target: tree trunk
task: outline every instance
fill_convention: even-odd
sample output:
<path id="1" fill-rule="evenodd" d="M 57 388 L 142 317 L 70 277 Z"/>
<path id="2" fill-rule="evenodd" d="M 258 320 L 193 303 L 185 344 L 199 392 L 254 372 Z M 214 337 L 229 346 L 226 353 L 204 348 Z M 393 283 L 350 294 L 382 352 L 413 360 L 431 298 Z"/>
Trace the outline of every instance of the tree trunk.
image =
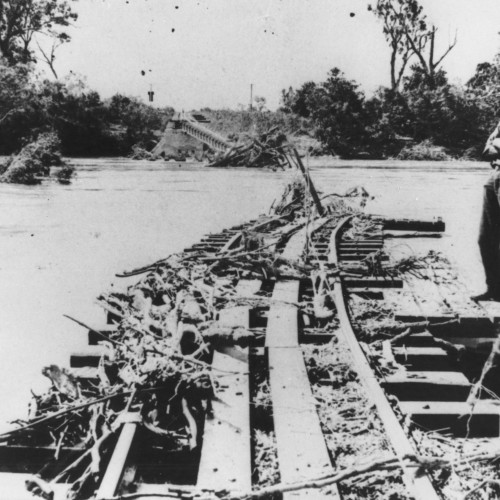
<path id="1" fill-rule="evenodd" d="M 435 69 L 436 66 L 434 62 L 435 40 L 436 27 L 435 29 L 434 25 L 430 33 L 430 42 L 429 61 L 428 65 L 429 71 L 429 79 L 431 84 L 434 85 Z"/>
<path id="2" fill-rule="evenodd" d="M 399 81 L 398 83 L 396 80 L 396 63 L 397 47 L 392 47 L 391 59 L 390 63 L 391 75 L 391 89 L 396 92 Z"/>

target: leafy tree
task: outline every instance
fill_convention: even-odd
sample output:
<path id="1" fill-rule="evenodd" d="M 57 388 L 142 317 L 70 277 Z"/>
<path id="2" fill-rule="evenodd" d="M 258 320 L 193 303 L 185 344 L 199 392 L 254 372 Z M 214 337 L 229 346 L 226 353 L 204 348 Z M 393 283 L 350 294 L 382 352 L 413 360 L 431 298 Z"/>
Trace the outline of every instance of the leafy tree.
<path id="1" fill-rule="evenodd" d="M 70 41 L 70 36 L 64 31 L 71 23 L 77 19 L 77 15 L 72 9 L 70 3 L 66 0 L 0 0 L 0 54 L 11 64 L 19 62 L 25 63 L 35 61 L 33 49 L 33 44 L 38 36 L 48 37 L 58 44 Z M 52 51 L 52 68 L 54 54 Z"/>
<path id="2" fill-rule="evenodd" d="M 474 76 L 466 83 L 466 91 L 468 98 L 474 102 L 479 112 L 479 119 L 485 135 L 493 128 L 500 119 L 500 54 L 497 54 L 492 63 L 486 62 L 481 63 L 477 66 Z"/>
<path id="3" fill-rule="evenodd" d="M 462 88 L 450 84 L 444 71 L 438 69 L 432 80 L 420 66 L 414 66 L 412 74 L 405 79 L 403 94 L 407 102 L 411 121 L 411 136 L 418 141 L 429 139 L 436 144 L 452 148 L 464 149 L 476 145 L 483 140 L 479 117 L 479 111 L 473 100 L 469 99 L 466 93 Z"/>
<path id="4" fill-rule="evenodd" d="M 367 115 L 367 123 L 366 130 L 368 137 L 367 141 L 372 154 L 387 156 L 395 156 L 399 151 L 401 139 L 410 136 L 412 122 L 410 109 L 404 96 L 398 92 L 394 92 L 388 88 L 382 87 L 368 100 L 365 103 L 365 111 Z"/>
<path id="5" fill-rule="evenodd" d="M 310 116 L 311 112 L 310 108 L 311 102 L 311 98 L 315 93 L 317 86 L 315 82 L 310 81 L 303 84 L 299 89 L 295 90 L 291 87 L 287 90 L 282 89 L 282 97 L 281 99 L 282 105 L 280 109 L 285 112 L 294 113 L 302 117 L 307 118 Z"/>
<path id="6" fill-rule="evenodd" d="M 138 145 L 143 148 L 150 149 L 156 142 L 157 138 L 155 132 L 159 131 L 164 129 L 167 117 L 172 115 L 174 111 L 173 108 L 167 108 L 162 110 L 154 108 L 133 97 L 124 96 L 120 94 L 116 94 L 110 100 L 105 103 L 107 116 L 111 126 L 115 130 L 114 137 L 119 141 L 121 154 L 128 154 L 131 146 Z"/>
<path id="7" fill-rule="evenodd" d="M 333 68 L 329 73 L 326 81 L 316 87 L 309 95 L 307 104 L 316 128 L 316 136 L 332 153 L 347 156 L 353 155 L 366 144 L 366 133 L 365 128 L 366 116 L 364 108 L 364 96 L 355 82 L 346 79 L 341 71 L 337 68 Z"/>
<path id="8" fill-rule="evenodd" d="M 0 125 L 10 118 L 14 114 L 21 111 L 25 105 L 29 96 L 31 87 L 30 78 L 30 70 L 29 66 L 19 64 L 13 67 L 8 65 L 4 59 L 0 59 Z"/>

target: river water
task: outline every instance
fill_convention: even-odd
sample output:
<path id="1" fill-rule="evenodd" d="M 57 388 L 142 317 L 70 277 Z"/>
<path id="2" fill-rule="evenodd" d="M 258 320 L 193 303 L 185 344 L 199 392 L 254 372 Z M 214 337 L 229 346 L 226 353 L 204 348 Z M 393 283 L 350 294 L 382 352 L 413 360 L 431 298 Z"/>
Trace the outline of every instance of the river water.
<path id="1" fill-rule="evenodd" d="M 25 414 L 30 390 L 41 391 L 48 385 L 41 373 L 42 367 L 52 363 L 67 366 L 70 353 L 86 348 L 86 332 L 62 316 L 68 314 L 92 325 L 102 324 L 105 316 L 94 301 L 101 291 L 125 287 L 128 283 L 114 277 L 115 273 L 155 261 L 196 242 L 203 234 L 220 230 L 266 212 L 285 184 L 296 173 L 260 171 L 243 169 L 210 169 L 192 164 L 136 162 L 120 159 L 102 160 L 73 160 L 78 175 L 71 185 L 65 186 L 53 183 L 30 187 L 0 184 L 0 402 L 0 423 Z M 318 189 L 324 192 L 345 192 L 349 187 L 361 185 L 375 198 L 368 206 L 370 212 L 399 217 L 431 219 L 441 215 L 447 224 L 447 232 L 440 244 L 464 270 L 474 291 L 482 288 L 482 272 L 476 243 L 483 184 L 489 174 L 488 164 L 459 162 L 453 163 L 350 161 L 317 160 L 311 161 L 311 175 Z"/>

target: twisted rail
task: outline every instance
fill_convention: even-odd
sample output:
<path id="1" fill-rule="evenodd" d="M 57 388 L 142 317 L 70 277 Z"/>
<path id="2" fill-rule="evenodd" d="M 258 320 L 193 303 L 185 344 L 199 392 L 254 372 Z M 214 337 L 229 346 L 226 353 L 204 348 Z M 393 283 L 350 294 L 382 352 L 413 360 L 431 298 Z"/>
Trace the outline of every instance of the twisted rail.
<path id="1" fill-rule="evenodd" d="M 425 475 L 418 474 L 416 467 L 406 467 L 403 458 L 417 454 L 414 446 L 404 431 L 374 373 L 354 333 L 346 303 L 345 292 L 341 277 L 337 276 L 334 281 L 333 293 L 340 326 L 340 332 L 351 351 L 356 370 L 366 389 L 366 393 L 376 407 L 394 451 L 400 459 L 403 475 L 403 479 L 408 490 L 417 500 L 439 500 L 439 496 L 436 492 L 429 477 Z M 342 219 L 332 233 L 330 239 L 328 260 L 330 264 L 338 265 L 339 259 L 337 248 L 341 233 L 353 217 L 349 216 Z"/>

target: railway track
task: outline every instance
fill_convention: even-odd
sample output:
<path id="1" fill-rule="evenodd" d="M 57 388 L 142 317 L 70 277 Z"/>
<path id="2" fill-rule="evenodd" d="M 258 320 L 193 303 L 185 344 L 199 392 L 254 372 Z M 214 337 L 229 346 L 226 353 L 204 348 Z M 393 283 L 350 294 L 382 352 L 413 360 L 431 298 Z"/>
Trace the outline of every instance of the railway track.
<path id="1" fill-rule="evenodd" d="M 133 404 L 133 395 L 114 442 L 104 460 L 104 471 L 92 497 L 101 500 L 119 498 L 194 498 L 229 492 L 236 497 L 257 489 L 255 475 L 257 457 L 254 429 L 258 417 L 252 395 L 256 385 L 256 371 L 265 368 L 272 412 L 269 416 L 281 493 L 282 498 L 343 498 L 342 488 L 322 480 L 338 473 L 332 449 L 328 446 L 303 351 L 304 344 L 324 344 L 337 335 L 348 347 L 355 372 L 379 418 L 402 473 L 402 481 L 409 495 L 418 500 L 442 499 L 432 478 L 407 460 L 420 454 L 406 424 L 430 431 L 443 431 L 454 436 L 499 438 L 500 406 L 491 398 L 480 399 L 472 410 L 467 401 L 475 374 L 466 364 L 459 364 L 449 347 L 466 345 L 482 357 L 496 339 L 496 319 L 491 312 L 459 300 L 456 295 L 439 296 L 439 289 L 425 291 L 423 301 L 411 292 L 418 284 L 395 277 L 362 275 L 356 271 L 367 258 L 380 253 L 380 263 L 387 259 L 382 251 L 391 245 L 385 238 L 387 232 L 443 232 L 443 222 L 378 220 L 369 236 L 345 236 L 353 217 L 322 217 L 302 227 L 290 228 L 285 220 L 264 217 L 203 238 L 200 243 L 185 250 L 185 254 L 216 255 L 237 253 L 242 241 L 249 232 L 279 231 L 288 236 L 276 249 L 282 259 L 297 261 L 306 253 L 305 261 L 311 270 L 311 279 L 238 279 L 235 290 L 239 298 L 248 298 L 248 304 L 228 307 L 220 311 L 219 321 L 222 326 L 243 328 L 263 335 L 246 347 L 222 347 L 212 350 L 211 361 L 216 395 L 203 420 L 200 435 L 182 449 L 167 451 L 144 431 L 140 417 L 141 408 Z M 352 298 L 397 304 L 397 319 L 419 327 L 396 342 L 383 342 L 382 355 L 400 369 L 391 374 L 378 373 L 369 352 L 360 345 L 352 312 Z M 29 494 L 21 494 L 25 481 L 42 470 L 54 469 L 55 473 L 82 453 L 82 449 L 48 446 L 20 446 L 6 440 L 0 447 L 0 493 L 10 491 L 8 498 L 30 498 Z M 105 349 L 102 342 L 116 331 L 120 317 L 108 312 L 108 325 L 93 325 L 88 331 L 88 350 L 70 355 L 70 366 L 82 389 L 98 382 Z M 320 314 L 329 304 L 322 304 L 316 311 L 301 308 L 322 286 L 331 299 L 338 329 L 323 328 L 331 318 Z M 52 484 L 53 490 L 45 498 L 64 499 L 70 485 L 62 482 Z M 254 306 L 252 300 L 259 297 L 267 298 L 267 305 Z M 155 270 L 154 265 L 128 274 Z"/>

